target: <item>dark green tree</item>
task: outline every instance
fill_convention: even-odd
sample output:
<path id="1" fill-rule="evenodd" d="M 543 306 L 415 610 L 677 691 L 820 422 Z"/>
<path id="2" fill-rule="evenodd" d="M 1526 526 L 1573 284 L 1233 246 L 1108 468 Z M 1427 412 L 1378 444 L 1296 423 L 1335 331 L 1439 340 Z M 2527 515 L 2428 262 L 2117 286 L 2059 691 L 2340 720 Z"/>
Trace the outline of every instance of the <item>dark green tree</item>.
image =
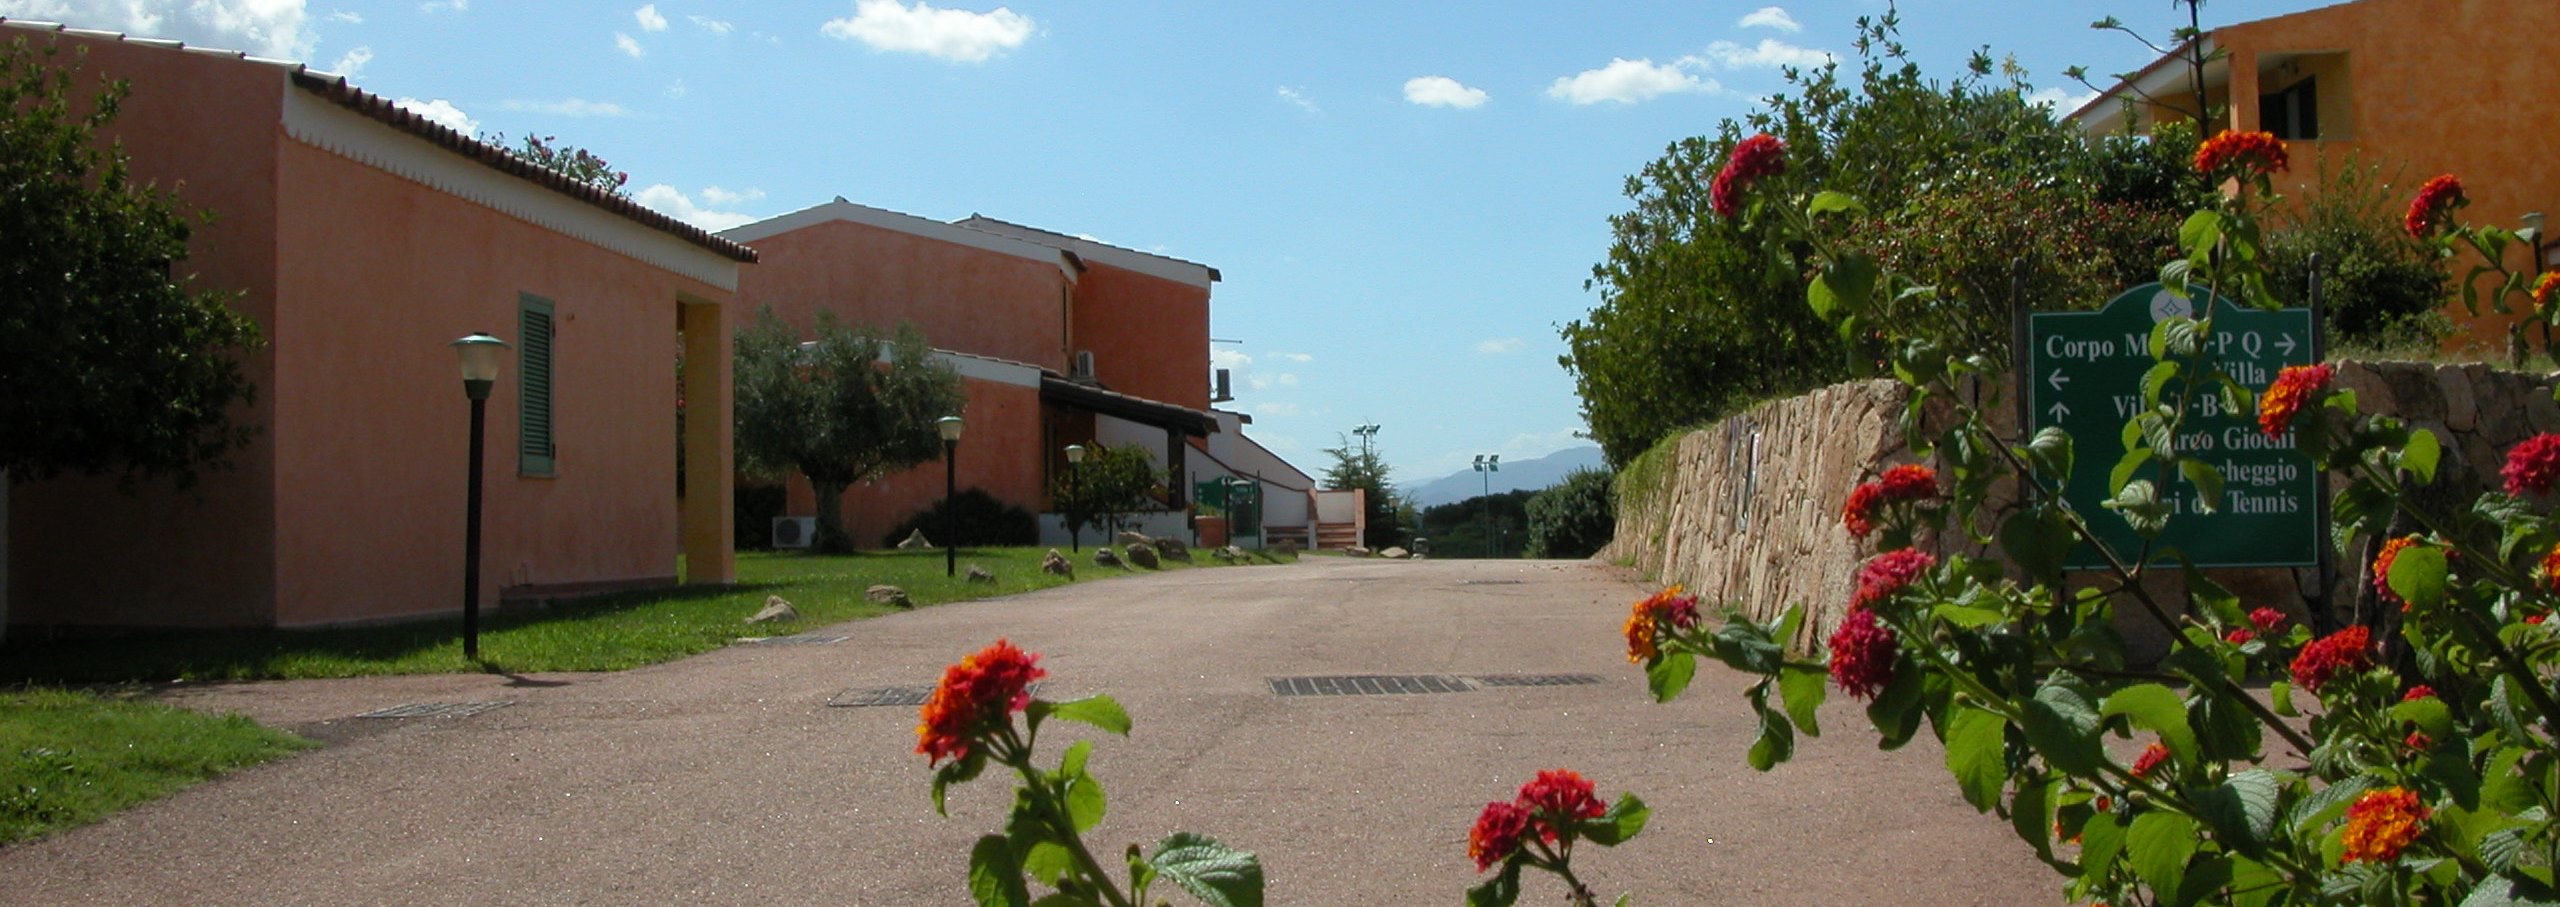
<path id="1" fill-rule="evenodd" d="M 1070 524 L 1071 532 L 1100 527 L 1107 534 L 1122 528 L 1126 514 L 1150 508 L 1165 495 L 1166 472 L 1157 466 L 1154 455 L 1143 445 L 1129 444 L 1116 446 L 1096 445 L 1083 462 L 1054 479 L 1051 491 L 1053 503 Z"/>
<path id="2" fill-rule="evenodd" d="M 253 434 L 253 427 L 232 422 L 232 411 L 255 396 L 237 358 L 260 343 L 257 326 L 227 306 L 233 292 L 193 288 L 181 270 L 192 225 L 208 222 L 164 188 L 135 184 L 122 147 L 97 138 L 130 90 L 126 82 L 105 79 L 84 92 L 78 77 L 84 51 L 49 44 L 39 49 L 20 39 L 0 49 L 0 427 L 0 472 L 11 481 L 39 480 L 63 473 L 117 474 L 124 485 L 164 475 L 189 486 L 199 468 L 219 465 Z"/>
<path id="3" fill-rule="evenodd" d="M 1323 450 L 1335 460 L 1323 476 L 1324 488 L 1340 490 L 1359 489 L 1366 491 L 1364 509 L 1367 526 L 1361 542 L 1364 547 L 1377 550 L 1396 544 L 1404 538 L 1400 513 L 1401 497 L 1390 483 L 1391 469 L 1376 452 L 1373 442 L 1355 446 L 1346 436 L 1339 436 L 1340 446 Z"/>
<path id="4" fill-rule="evenodd" d="M 959 413 L 965 401 L 958 375 L 947 365 L 933 361 L 922 334 L 905 325 L 886 337 L 868 327 L 842 325 L 831 312 L 820 311 L 814 324 L 815 341 L 804 345 L 800 334 L 766 307 L 736 338 L 736 451 L 748 471 L 770 475 L 796 471 L 807 478 L 815 495 L 819 528 L 816 550 L 849 553 L 854 545 L 843 524 L 840 498 L 853 483 L 939 459 L 943 451 L 934 420 Z"/>
<path id="5" fill-rule="evenodd" d="M 1538 558 L 1589 558 L 1614 537 L 1615 515 L 1612 494 L 1613 474 L 1605 470 L 1577 469 L 1556 485 L 1541 491 L 1527 501 L 1524 508 L 1528 535 L 1527 556 Z"/>
<path id="6" fill-rule="evenodd" d="M 1421 509 L 1414 519 L 1415 533 L 1429 540 L 1429 554 L 1436 558 L 1480 558 L 1498 556 L 1519 556 L 1523 549 L 1523 538 L 1520 528 L 1525 524 L 1525 504 L 1536 492 L 1528 490 L 1512 490 Z"/>

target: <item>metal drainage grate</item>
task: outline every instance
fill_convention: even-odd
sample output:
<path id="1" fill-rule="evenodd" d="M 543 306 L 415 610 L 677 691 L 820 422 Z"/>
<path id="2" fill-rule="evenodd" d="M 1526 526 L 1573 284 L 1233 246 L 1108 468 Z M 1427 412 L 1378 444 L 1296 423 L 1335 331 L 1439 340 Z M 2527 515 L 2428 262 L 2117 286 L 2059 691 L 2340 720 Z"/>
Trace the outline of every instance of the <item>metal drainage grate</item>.
<path id="1" fill-rule="evenodd" d="M 794 646 L 834 644 L 847 640 L 847 636 L 830 636 L 805 634 L 769 637 L 749 637 L 739 639 L 740 644 L 772 646 Z"/>
<path id="2" fill-rule="evenodd" d="M 1463 679 L 1442 675 L 1350 675 L 1271 678 L 1267 681 L 1274 694 L 1280 696 L 1328 696 L 1450 693 L 1469 692 L 1472 688 Z"/>
<path id="3" fill-rule="evenodd" d="M 928 701 L 936 687 L 932 685 L 914 685 L 871 688 L 855 688 L 842 691 L 827 702 L 829 707 L 859 707 L 882 706 L 917 707 Z M 1026 689 L 1036 696 L 1044 684 L 1034 682 Z"/>
<path id="4" fill-rule="evenodd" d="M 1589 674 L 1513 674 L 1509 675 L 1478 675 L 1471 679 L 1486 687 L 1534 687 L 1592 685 L 1604 683 L 1602 676 Z"/>
<path id="5" fill-rule="evenodd" d="M 380 719 L 392 719 L 438 717 L 467 717 L 514 704 L 507 701 L 486 701 L 482 702 L 440 703 L 412 703 L 385 708 L 359 714 L 357 718 Z"/>
<path id="6" fill-rule="evenodd" d="M 1476 580 L 1466 580 L 1459 583 L 1461 586 L 1523 585 L 1526 581 L 1515 579 L 1478 579 Z"/>

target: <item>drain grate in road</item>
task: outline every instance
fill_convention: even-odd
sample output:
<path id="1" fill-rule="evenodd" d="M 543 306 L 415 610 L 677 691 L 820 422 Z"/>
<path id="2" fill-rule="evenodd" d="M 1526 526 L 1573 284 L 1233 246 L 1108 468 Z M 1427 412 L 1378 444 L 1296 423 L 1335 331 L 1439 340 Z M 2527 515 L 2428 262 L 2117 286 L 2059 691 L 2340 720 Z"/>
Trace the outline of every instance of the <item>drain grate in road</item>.
<path id="1" fill-rule="evenodd" d="M 757 638 L 753 637 L 739 639 L 740 644 L 771 646 L 797 646 L 834 644 L 847 640 L 848 636 L 835 636 L 804 634 Z"/>
<path id="2" fill-rule="evenodd" d="M 357 718 L 380 719 L 392 719 L 442 717 L 467 717 L 514 704 L 507 701 L 486 701 L 482 702 L 438 703 L 411 703 L 385 708 L 359 714 Z"/>
<path id="3" fill-rule="evenodd" d="M 1459 583 L 1460 586 L 1524 585 L 1525 581 L 1516 579 L 1478 579 L 1476 580 L 1466 580 Z"/>
<path id="4" fill-rule="evenodd" d="M 1593 685 L 1603 683 L 1603 677 L 1591 674 L 1511 674 L 1507 675 L 1479 675 L 1472 678 L 1485 687 L 1535 687 Z"/>
<path id="5" fill-rule="evenodd" d="M 841 692 L 827 702 L 830 707 L 860 707 L 883 706 L 918 707 L 928 701 L 935 689 L 934 684 L 869 688 L 852 688 Z M 1032 683 L 1027 690 L 1035 696 L 1039 693 L 1044 684 Z"/>
<path id="6" fill-rule="evenodd" d="M 1472 688 L 1463 679 L 1442 675 L 1349 675 L 1272 678 L 1267 680 L 1274 694 L 1282 697 L 1311 696 L 1388 695 L 1469 692 Z"/>

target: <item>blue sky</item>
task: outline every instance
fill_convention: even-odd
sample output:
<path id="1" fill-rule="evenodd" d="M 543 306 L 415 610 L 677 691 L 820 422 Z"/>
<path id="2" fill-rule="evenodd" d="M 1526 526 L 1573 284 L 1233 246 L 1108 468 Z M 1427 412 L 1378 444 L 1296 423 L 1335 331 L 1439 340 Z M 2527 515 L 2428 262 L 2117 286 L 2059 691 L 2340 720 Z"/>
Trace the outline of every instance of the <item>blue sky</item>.
<path id="1" fill-rule="evenodd" d="M 1586 442 L 1556 328 L 1599 303 L 1581 284 L 1609 244 L 1606 217 L 1626 209 L 1622 181 L 1680 137 L 1710 132 L 1783 85 L 1777 65 L 1849 54 L 1855 18 L 1883 12 L 1884 0 L 1549 3 L 1276 3 L 843 0 L 769 2 L 522 0 L 0 0 L 0 13 L 299 59 L 479 131 L 557 136 L 610 158 L 643 203 L 717 230 L 837 197 L 941 220 L 979 213 L 1217 266 L 1212 332 L 1215 360 L 1236 370 L 1234 408 L 1255 415 L 1251 434 L 1313 473 L 1342 432 L 1367 422 L 1402 484 L 1464 470 L 1475 453 L 1520 460 Z M 1909 0 L 1900 4 L 1906 42 L 1929 74 L 1952 77 L 1975 47 L 2015 57 L 2049 95 L 2075 105 L 2084 91 L 2060 75 L 2071 64 L 2107 74 L 2138 67 L 2153 55 L 2127 37 L 2086 27 L 2107 14 L 2162 36 L 2183 17 L 2169 1 Z M 2206 5 L 2207 26 L 2307 10 L 2321 0 L 2224 0 Z"/>

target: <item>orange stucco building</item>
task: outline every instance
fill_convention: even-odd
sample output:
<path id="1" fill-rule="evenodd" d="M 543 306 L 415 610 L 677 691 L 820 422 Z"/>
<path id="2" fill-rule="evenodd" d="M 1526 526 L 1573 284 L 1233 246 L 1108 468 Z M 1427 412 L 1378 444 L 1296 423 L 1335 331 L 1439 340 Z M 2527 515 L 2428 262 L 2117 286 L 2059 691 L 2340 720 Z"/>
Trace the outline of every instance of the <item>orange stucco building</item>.
<path id="1" fill-rule="evenodd" d="M 133 89 L 113 127 L 139 179 L 164 185 L 217 220 L 194 233 L 184 269 L 198 286 L 240 290 L 235 307 L 262 326 L 265 344 L 243 363 L 258 396 L 234 418 L 257 429 L 255 440 L 188 491 L 161 483 L 123 494 L 110 481 L 77 477 L 15 486 L 7 494 L 7 622 L 23 628 L 303 626 L 453 613 L 461 606 L 468 406 L 450 340 L 483 330 L 515 344 L 489 403 L 482 598 L 676 582 L 681 554 L 695 583 L 732 579 L 729 402 L 735 287 L 753 252 L 435 125 L 331 76 L 289 63 L 0 19 L 0 39 L 57 43 L 83 57 L 84 74 L 129 80 Z M 690 494 L 677 495 L 679 442 Z M 680 398 L 691 408 L 680 442 L 676 414 Z M 678 387 L 677 350 L 690 362 Z"/>
<path id="2" fill-rule="evenodd" d="M 1068 444 L 1143 444 L 1178 481 L 1170 483 L 1177 514 L 1193 482 L 1238 474 L 1207 439 L 1240 424 L 1210 411 L 1209 306 L 1218 271 L 1204 265 L 979 216 L 947 222 L 836 200 L 724 232 L 721 236 L 756 248 L 760 263 L 741 276 L 738 299 L 749 312 L 768 306 L 793 326 L 808 326 L 822 309 L 851 322 L 881 326 L 912 323 L 962 374 L 968 399 L 956 481 L 1036 513 L 1047 509 L 1047 487 L 1066 465 L 1062 452 Z M 942 466 L 933 464 L 857 486 L 847 492 L 843 513 L 857 543 L 874 545 L 892 527 L 934 504 L 942 494 Z M 786 509 L 795 516 L 814 512 L 805 483 L 793 482 Z M 1305 478 L 1293 469 L 1272 469 L 1278 495 L 1303 495 L 1284 483 Z M 1149 525 L 1157 535 L 1188 527 L 1178 514 Z"/>
<path id="3" fill-rule="evenodd" d="M 2130 125 L 2137 130 L 2196 105 L 2188 52 L 2198 45 L 2207 59 L 2202 80 L 2206 104 L 2226 110 L 2231 129 L 2271 131 L 2286 141 L 2293 166 L 2277 190 L 2298 195 L 2326 169 L 2377 165 L 2403 202 L 2427 179 L 2449 172 L 2462 178 L 2472 204 L 2458 215 L 2468 222 L 2520 227 L 2528 211 L 2560 215 L 2560 169 L 2549 166 L 2550 151 L 2538 125 L 2560 120 L 2560 94 L 2549 90 L 2548 42 L 2560 29 L 2560 3 L 2505 0 L 2357 0 L 2298 13 L 2215 28 L 2136 73 L 2069 116 L 2089 134 L 2109 134 Z M 2505 320 L 2487 312 L 2475 321 L 2454 301 L 2447 311 L 2477 339 L 2502 344 Z M 2529 269 L 2531 250 L 2518 250 L 2509 266 Z"/>

